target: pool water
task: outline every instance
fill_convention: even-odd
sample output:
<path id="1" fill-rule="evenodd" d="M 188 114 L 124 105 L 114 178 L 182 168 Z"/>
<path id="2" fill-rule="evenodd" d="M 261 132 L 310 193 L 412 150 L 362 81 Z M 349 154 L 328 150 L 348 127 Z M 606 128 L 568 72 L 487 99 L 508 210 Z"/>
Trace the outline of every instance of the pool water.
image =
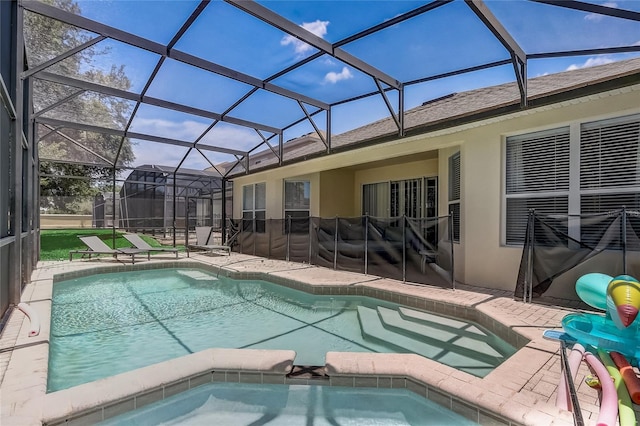
<path id="1" fill-rule="evenodd" d="M 433 402 L 404 389 L 345 388 L 324 386 L 294 385 L 258 385 L 231 383 L 213 383 L 198 387 L 166 399 L 104 421 L 100 425 L 223 425 L 227 426 L 244 425 L 307 425 L 322 426 L 326 425 L 357 426 L 443 425 L 462 426 L 478 424 Z"/>
<path id="2" fill-rule="evenodd" d="M 316 296 L 263 281 L 228 279 L 199 269 L 160 269 L 96 275 L 55 283 L 53 293 L 48 383 L 48 392 L 55 391 L 210 348 L 290 349 L 296 351 L 295 365 L 322 365 L 327 351 L 353 352 L 416 353 L 482 377 L 515 352 L 515 348 L 475 324 L 400 306 L 372 298 L 349 296 Z"/>

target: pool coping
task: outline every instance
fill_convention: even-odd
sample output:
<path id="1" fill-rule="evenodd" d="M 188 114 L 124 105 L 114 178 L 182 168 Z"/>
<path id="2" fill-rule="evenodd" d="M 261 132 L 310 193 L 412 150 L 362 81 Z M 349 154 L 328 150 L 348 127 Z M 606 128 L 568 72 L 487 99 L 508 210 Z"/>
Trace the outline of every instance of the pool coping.
<path id="1" fill-rule="evenodd" d="M 111 415 L 136 406 L 136 401 L 151 401 L 151 395 L 171 395 L 181 389 L 186 390 L 210 375 L 212 381 L 246 381 L 250 383 L 276 382 L 286 384 L 306 384 L 310 383 L 346 386 L 403 387 L 483 424 L 527 425 L 574 424 L 571 414 L 557 408 L 546 398 L 534 398 L 527 389 L 532 376 L 545 369 L 558 351 L 558 344 L 541 339 L 542 329 L 559 327 L 561 318 L 572 310 L 521 303 L 499 292 L 478 293 L 464 289 L 444 289 L 294 263 L 270 260 L 235 253 L 230 259 L 199 255 L 184 260 L 142 262 L 134 265 L 111 262 L 75 262 L 39 268 L 23 293 L 23 301 L 30 304 L 42 317 L 40 335 L 28 338 L 29 321 L 15 309 L 0 339 L 0 352 L 10 344 L 16 349 L 1 352 L 0 356 L 11 353 L 0 384 L 2 424 L 56 424 L 69 421 L 82 423 L 101 416 Z M 233 278 L 265 280 L 314 294 L 355 295 L 373 297 L 416 308 L 476 321 L 520 349 L 483 379 L 419 356 L 411 354 L 327 353 L 325 371 L 329 378 L 328 383 L 288 377 L 281 366 L 294 361 L 280 351 L 264 351 L 260 356 L 265 362 L 249 361 L 237 354 L 224 355 L 224 351 L 252 351 L 212 349 L 46 395 L 49 330 L 53 282 L 99 273 L 165 268 L 196 267 Z M 227 358 L 244 360 L 244 365 L 230 364 Z M 145 368 L 153 369 L 155 374 L 145 375 Z M 542 310 L 543 321 L 535 313 Z M 182 367 L 185 362 L 191 369 Z"/>

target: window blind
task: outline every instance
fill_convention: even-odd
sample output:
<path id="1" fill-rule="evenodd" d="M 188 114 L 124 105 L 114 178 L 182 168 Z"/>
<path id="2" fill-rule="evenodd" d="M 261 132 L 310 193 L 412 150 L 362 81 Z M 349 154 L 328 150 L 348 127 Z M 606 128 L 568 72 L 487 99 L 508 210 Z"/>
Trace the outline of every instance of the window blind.
<path id="1" fill-rule="evenodd" d="M 580 145 L 580 186 L 581 190 L 640 186 L 640 115 L 622 117 L 617 119 L 586 123 L 581 126 Z"/>
<path id="2" fill-rule="evenodd" d="M 545 215 L 551 215 L 555 214 L 562 215 L 567 215 L 568 211 L 568 196 L 558 196 L 554 197 L 526 198 L 508 198 L 506 204 L 507 215 L 506 228 L 506 244 L 521 244 L 524 242 L 528 218 L 529 209 L 534 209 L 538 214 Z M 567 233 L 566 225 L 561 231 Z"/>
<path id="3" fill-rule="evenodd" d="M 508 138 L 506 145 L 506 194 L 512 194 L 560 191 L 565 191 L 569 189 L 569 164 L 570 146 L 569 127 L 540 132 Z"/>

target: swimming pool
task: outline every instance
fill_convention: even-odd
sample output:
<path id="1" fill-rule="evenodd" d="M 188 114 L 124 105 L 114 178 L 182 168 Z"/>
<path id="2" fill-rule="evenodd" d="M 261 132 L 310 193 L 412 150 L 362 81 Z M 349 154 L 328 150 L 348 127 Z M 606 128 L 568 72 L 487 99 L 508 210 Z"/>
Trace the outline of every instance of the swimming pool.
<path id="1" fill-rule="evenodd" d="M 159 269 L 87 276 L 54 284 L 52 310 L 48 384 L 48 392 L 55 391 L 213 347 L 230 348 L 291 349 L 297 352 L 296 365 L 324 365 L 324 356 L 328 351 L 416 353 L 482 377 L 515 352 L 515 348 L 476 324 L 436 315 L 371 298 L 352 296 L 321 296 L 309 294 L 263 281 L 230 279 L 197 269 Z"/>
<path id="2" fill-rule="evenodd" d="M 112 418 L 99 424 L 106 426 L 135 425 L 255 425 L 265 424 L 278 425 L 376 425 L 380 426 L 421 425 L 442 425 L 463 426 L 479 424 L 405 389 L 347 388 L 311 385 L 295 385 L 220 383 L 213 383 L 198 387 L 144 407 Z"/>

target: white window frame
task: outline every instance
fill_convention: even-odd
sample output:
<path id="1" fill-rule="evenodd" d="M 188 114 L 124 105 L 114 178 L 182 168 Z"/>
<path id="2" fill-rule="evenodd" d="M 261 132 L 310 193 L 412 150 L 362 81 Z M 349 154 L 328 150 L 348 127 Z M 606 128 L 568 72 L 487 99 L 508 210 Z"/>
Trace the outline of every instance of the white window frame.
<path id="1" fill-rule="evenodd" d="M 527 220 L 528 210 L 520 213 L 520 218 L 511 225 L 514 230 L 510 232 L 509 220 L 509 207 L 510 203 L 522 202 L 546 213 L 556 213 L 565 215 L 569 213 L 568 207 L 570 198 L 569 189 L 572 184 L 572 145 L 571 136 L 574 130 L 569 126 L 564 125 L 544 130 L 524 133 L 505 138 L 502 152 L 504 153 L 503 210 L 504 214 L 502 239 L 504 244 L 509 246 L 522 245 L 521 239 L 515 242 L 518 230 L 524 236 Z M 510 166 L 509 157 L 510 146 L 514 146 L 514 151 L 527 152 L 536 156 L 532 161 L 525 161 L 522 155 L 518 156 L 519 165 Z M 567 208 L 559 210 L 555 208 L 549 212 L 549 206 L 561 205 L 566 204 Z M 510 184 L 510 169 L 521 173 L 516 175 Z M 560 182 L 555 178 L 559 175 L 564 176 Z"/>
<path id="2" fill-rule="evenodd" d="M 368 215 L 374 217 L 390 217 L 390 181 L 384 181 L 380 182 L 363 183 L 361 186 L 361 192 L 362 196 L 361 201 L 361 212 L 363 216 Z M 365 191 L 369 190 L 375 186 L 374 192 L 376 200 L 376 211 L 378 206 L 379 207 L 384 210 L 384 214 L 380 214 L 380 212 L 370 212 L 365 205 Z M 379 193 L 378 188 L 382 189 L 382 192 L 387 191 L 384 193 Z"/>
<path id="3" fill-rule="evenodd" d="M 583 129 L 596 128 L 611 128 L 615 126 L 630 126 L 632 133 L 636 122 L 640 127 L 640 114 L 632 114 L 608 118 L 588 120 L 572 123 L 567 126 L 559 126 L 545 131 L 552 132 L 565 128 L 569 128 L 569 185 L 566 190 L 544 191 L 516 194 L 508 194 L 507 181 L 508 168 L 507 145 L 510 138 L 525 137 L 528 133 L 503 138 L 503 184 L 502 195 L 503 203 L 501 224 L 502 228 L 501 243 L 506 246 L 522 246 L 523 242 L 509 242 L 507 227 L 508 217 L 507 204 L 509 199 L 526 198 L 541 198 L 555 196 L 567 197 L 567 206 L 566 211 L 556 213 L 563 214 L 577 215 L 584 213 L 582 203 L 587 196 L 635 195 L 640 198 L 640 131 L 636 147 L 636 158 L 631 158 L 632 168 L 639 170 L 627 179 L 625 176 L 626 170 L 615 170 L 615 160 L 611 154 L 615 153 L 617 148 L 606 150 L 598 149 L 584 157 L 586 161 L 582 164 L 581 153 L 583 145 Z M 578 240 L 582 240 L 580 220 L 569 220 L 567 232 L 569 236 Z M 632 152 L 635 135 L 630 132 L 630 137 L 626 141 Z M 598 175 L 606 184 L 594 184 L 594 174 Z M 591 182 L 590 187 L 583 187 L 583 181 L 587 177 Z M 637 211 L 640 206 L 626 206 Z M 615 203 L 610 204 L 610 209 L 616 209 Z M 586 177 L 581 179 L 581 173 Z M 621 137 L 616 133 L 614 137 Z M 605 208 L 599 212 L 606 212 Z"/>
<path id="4" fill-rule="evenodd" d="M 252 220 L 251 232 L 264 232 L 264 226 L 258 226 L 257 220 L 266 220 L 266 182 L 253 183 L 255 184 L 244 185 L 242 188 L 242 218 L 245 220 Z M 245 195 L 245 191 L 249 189 L 250 187 L 252 192 L 251 197 L 251 201 L 252 205 L 250 207 L 245 204 L 246 199 Z M 264 200 L 258 200 L 258 188 L 262 188 L 261 194 L 264 194 Z"/>
<path id="5" fill-rule="evenodd" d="M 311 184 L 310 180 L 304 179 L 293 179 L 284 181 L 283 196 L 283 216 L 286 220 L 289 212 L 307 212 L 307 217 L 311 217 Z M 309 197 L 309 205 L 300 207 L 301 206 L 287 207 L 287 184 L 291 183 L 295 183 L 293 184 L 302 183 L 308 189 Z M 299 216 L 292 216 L 295 217 L 301 217 Z"/>

